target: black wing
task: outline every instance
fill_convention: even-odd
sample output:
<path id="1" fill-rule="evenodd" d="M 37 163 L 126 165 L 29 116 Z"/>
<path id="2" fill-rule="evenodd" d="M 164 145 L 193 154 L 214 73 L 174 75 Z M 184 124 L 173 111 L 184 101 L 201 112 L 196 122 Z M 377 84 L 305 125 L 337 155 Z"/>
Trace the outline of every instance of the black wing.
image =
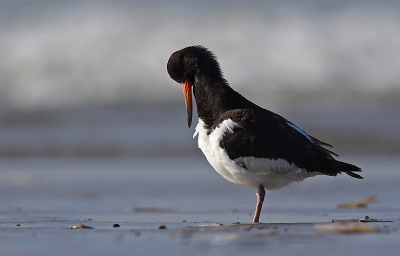
<path id="1" fill-rule="evenodd" d="M 358 171 L 362 171 L 359 167 L 335 160 L 332 155 L 338 156 L 323 146 L 332 146 L 320 141 L 306 133 L 297 126 L 280 116 L 267 110 L 251 109 L 238 109 L 225 112 L 220 118 L 220 122 L 228 118 L 240 125 L 241 128 L 235 128 L 233 133 L 227 132 L 221 141 L 220 146 L 226 150 L 230 158 L 235 159 L 239 157 L 248 157 L 252 156 L 257 158 L 282 159 L 294 164 L 298 167 L 307 170 L 307 172 L 312 172 L 316 171 L 327 175 L 334 176 L 341 172 L 345 172 L 351 176 L 358 178 L 363 178 L 351 172 Z"/>

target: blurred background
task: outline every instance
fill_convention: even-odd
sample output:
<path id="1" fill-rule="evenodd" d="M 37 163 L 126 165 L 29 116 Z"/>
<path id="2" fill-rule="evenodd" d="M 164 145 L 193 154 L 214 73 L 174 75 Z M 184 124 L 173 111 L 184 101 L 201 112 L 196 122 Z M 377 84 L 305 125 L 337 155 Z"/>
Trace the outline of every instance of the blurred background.
<path id="1" fill-rule="evenodd" d="M 220 191 L 244 191 L 220 178 L 208 164 L 192 138 L 197 119 L 194 115 L 194 126 L 188 130 L 181 86 L 171 79 L 165 69 L 170 53 L 190 45 L 205 45 L 217 55 L 226 78 L 233 88 L 257 104 L 284 116 L 317 138 L 335 146 L 333 151 L 342 156 L 341 160 L 360 165 L 369 181 L 385 170 L 385 165 L 397 163 L 400 152 L 400 1 L 391 0 L 333 1 L 324 0 L 234 1 L 161 1 L 154 0 L 132 1 L 0 0 L 0 172 L 3 195 L 13 195 L 3 199 L 2 204 L 20 207 L 29 201 L 33 192 L 20 187 L 40 188 L 39 201 L 46 196 L 53 196 L 51 203 L 65 209 L 65 201 L 60 201 L 61 186 L 74 204 L 81 198 L 97 199 L 110 194 L 105 189 L 109 183 L 109 191 L 115 191 L 113 199 L 126 198 L 129 203 L 114 201 L 116 205 L 152 204 L 142 198 L 150 195 L 163 204 L 169 200 L 150 190 L 152 186 L 165 187 L 175 198 L 185 190 L 190 203 L 193 193 L 231 198 Z M 180 190 L 153 178 L 162 175 L 187 186 Z M 206 182 L 199 184 L 197 193 L 187 187 L 200 173 L 207 175 Z M 331 189 L 340 187 L 343 180 L 350 182 L 349 188 L 356 188 L 355 181 L 345 177 L 329 182 Z M 250 205 L 242 208 L 253 212 L 253 201 L 246 201 Z M 362 187 L 375 188 L 371 183 L 356 183 Z M 86 207 L 96 209 L 85 204 L 73 208 Z M 215 190 L 208 190 L 212 183 Z M 290 189 L 283 193 L 294 193 Z M 105 176 L 98 176 L 101 170 Z"/>
<path id="2" fill-rule="evenodd" d="M 156 1 L 83 1 L 43 0 L 22 1 L 0 0 L 0 156 L 39 155 L 63 156 L 108 155 L 201 154 L 192 139 L 193 129 L 187 129 L 183 95 L 179 84 L 170 79 L 166 71 L 166 63 L 171 53 L 189 45 L 205 45 L 217 55 L 226 78 L 233 88 L 260 105 L 287 117 L 307 131 L 339 148 L 339 152 L 366 153 L 399 153 L 400 59 L 400 2 L 393 0 L 339 1 L 320 0 L 286 1 Z"/>

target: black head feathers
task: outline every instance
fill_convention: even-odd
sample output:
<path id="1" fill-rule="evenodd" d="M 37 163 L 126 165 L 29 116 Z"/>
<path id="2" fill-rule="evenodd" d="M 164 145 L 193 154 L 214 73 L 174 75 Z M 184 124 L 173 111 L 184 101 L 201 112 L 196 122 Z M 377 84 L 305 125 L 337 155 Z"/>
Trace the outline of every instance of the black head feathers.
<path id="1" fill-rule="evenodd" d="M 200 45 L 196 46 L 190 46 L 182 49 L 173 53 L 170 57 L 167 64 L 167 70 L 171 78 L 179 83 L 183 82 L 187 79 L 192 82 L 194 82 L 196 76 L 200 73 L 209 76 L 209 77 L 222 78 L 222 72 L 216 57 L 213 53 L 203 46 Z"/>

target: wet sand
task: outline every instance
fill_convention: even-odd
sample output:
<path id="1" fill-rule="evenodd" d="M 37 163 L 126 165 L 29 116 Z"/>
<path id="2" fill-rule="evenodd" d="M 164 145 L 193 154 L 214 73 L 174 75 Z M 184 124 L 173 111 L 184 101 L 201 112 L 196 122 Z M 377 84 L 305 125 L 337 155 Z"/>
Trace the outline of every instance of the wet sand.
<path id="1" fill-rule="evenodd" d="M 315 177 L 275 192 L 267 192 L 260 224 L 251 224 L 255 203 L 255 191 L 227 182 L 213 170 L 202 156 L 189 157 L 133 158 L 122 157 L 88 158 L 5 158 L 0 161 L 0 202 L 1 220 L 0 227 L 1 255 L 202 255 L 258 255 L 268 253 L 275 255 L 397 255 L 400 248 L 400 204 L 398 198 L 398 159 L 394 157 L 355 157 L 343 159 L 364 167 L 364 180 L 360 181 L 344 175 L 337 177 Z M 377 227 L 378 231 L 374 232 L 344 234 L 327 232 L 315 229 L 316 224 L 329 224 L 334 219 L 362 219 L 365 215 L 382 220 L 389 220 L 393 222 L 365 223 L 354 223 L 358 225 Z M 356 200 L 375 193 L 379 197 L 366 208 L 337 209 L 338 204 Z M 93 229 L 72 229 L 68 227 L 83 224 Z"/>

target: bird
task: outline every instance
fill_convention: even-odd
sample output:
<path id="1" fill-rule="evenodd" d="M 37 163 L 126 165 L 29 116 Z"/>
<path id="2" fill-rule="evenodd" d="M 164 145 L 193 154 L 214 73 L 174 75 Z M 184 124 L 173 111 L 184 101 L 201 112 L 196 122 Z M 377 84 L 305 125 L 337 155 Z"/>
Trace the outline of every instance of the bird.
<path id="1" fill-rule="evenodd" d="M 184 93 L 188 126 L 190 129 L 192 122 L 192 90 L 197 108 L 198 121 L 193 138 L 198 137 L 198 146 L 214 169 L 228 181 L 247 187 L 258 189 L 256 210 L 253 219 L 253 223 L 259 223 L 261 211 L 265 196 L 265 190 L 274 191 L 282 188 L 292 183 L 302 181 L 307 178 L 319 175 L 335 176 L 341 172 L 358 179 L 363 179 L 357 172 L 362 172 L 360 167 L 334 159 L 339 156 L 327 148 L 333 148 L 330 144 L 323 142 L 310 135 L 298 126 L 279 115 L 261 107 L 250 101 L 230 87 L 222 72 L 221 68 L 216 56 L 213 52 L 201 45 L 195 45 L 186 47 L 173 53 L 167 63 L 167 72 L 172 79 L 181 84 Z"/>

